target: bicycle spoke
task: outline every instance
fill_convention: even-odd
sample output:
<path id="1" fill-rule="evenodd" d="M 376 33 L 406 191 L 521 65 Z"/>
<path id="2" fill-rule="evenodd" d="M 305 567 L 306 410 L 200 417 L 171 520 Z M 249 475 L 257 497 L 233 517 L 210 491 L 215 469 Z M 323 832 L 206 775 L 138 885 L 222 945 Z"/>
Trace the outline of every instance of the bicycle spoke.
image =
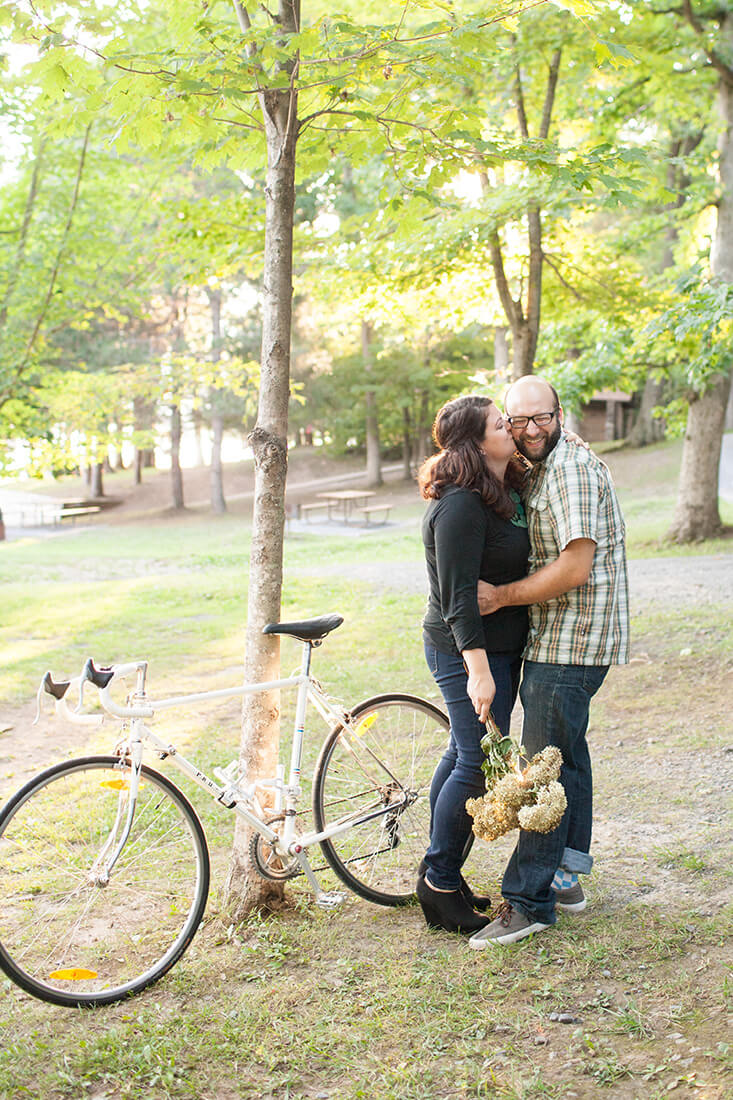
<path id="1" fill-rule="evenodd" d="M 115 758 L 90 758 L 49 769 L 26 799 L 5 808 L 0 819 L 0 890 L 7 902 L 0 913 L 0 966 L 37 997 L 65 1004 L 113 1002 L 130 989 L 141 988 L 167 970 L 186 945 L 203 912 L 208 884 L 208 858 L 201 828 L 186 801 L 169 782 L 146 768 L 129 836 L 116 863 L 107 876 L 108 860 L 122 836 L 129 808 L 126 797 L 105 798 L 105 785 L 117 790 L 121 768 Z"/>
<path id="2" fill-rule="evenodd" d="M 428 797 L 433 772 L 443 752 L 448 734 L 447 720 L 435 707 L 408 696 L 380 697 L 352 711 L 353 734 L 335 731 L 321 753 L 314 788 L 314 815 L 319 828 L 326 830 L 341 820 L 352 818 L 353 828 L 322 841 L 323 852 L 336 873 L 356 892 L 382 904 L 401 904 L 412 897 L 418 864 L 428 844 L 430 810 Z M 369 816 L 378 804 L 385 811 L 378 816 Z"/>

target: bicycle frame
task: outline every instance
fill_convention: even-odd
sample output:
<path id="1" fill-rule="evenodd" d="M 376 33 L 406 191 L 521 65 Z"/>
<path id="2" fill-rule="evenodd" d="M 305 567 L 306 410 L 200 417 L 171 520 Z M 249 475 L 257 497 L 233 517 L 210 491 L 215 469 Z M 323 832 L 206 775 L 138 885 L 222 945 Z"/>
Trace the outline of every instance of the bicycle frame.
<path id="1" fill-rule="evenodd" d="M 144 747 L 146 742 L 216 800 L 236 813 L 282 855 L 297 860 L 319 903 L 326 908 L 338 903 L 344 895 L 322 891 L 305 852 L 312 845 L 350 829 L 356 824 L 392 813 L 407 801 L 406 793 L 401 801 L 376 802 L 373 809 L 345 816 L 321 831 L 313 831 L 296 837 L 296 808 L 302 791 L 300 783 L 306 712 L 309 702 L 327 724 L 342 726 L 346 735 L 358 740 L 358 731 L 351 724 L 349 714 L 332 704 L 310 672 L 313 643 L 304 642 L 301 670 L 298 674 L 276 680 L 202 692 L 173 696 L 157 700 L 148 698 L 145 691 L 147 663 L 142 661 L 116 666 L 108 684 L 98 689 L 103 708 L 109 713 L 129 722 L 128 745 L 131 771 L 127 812 L 123 833 L 100 875 L 108 877 L 124 846 L 134 818 Z M 237 761 L 226 769 L 214 769 L 225 782 L 220 785 L 179 752 L 175 745 L 166 742 L 143 722 L 159 711 L 217 699 L 233 698 L 269 690 L 297 688 L 296 705 L 288 781 L 284 781 L 284 764 L 278 764 L 277 775 L 248 784 L 237 773 Z M 130 695 L 128 704 L 121 706 L 111 698 L 111 682 L 135 672 L 137 678 L 135 691 Z M 278 832 L 265 822 L 265 811 L 257 797 L 257 788 L 274 790 L 273 817 L 283 817 L 283 831 Z M 64 697 L 55 704 L 69 720 L 88 722 L 91 716 L 71 711 Z M 119 823 L 119 818 L 105 847 L 105 853 L 112 846 Z M 398 780 L 379 763 L 379 768 L 401 789 Z M 367 746 L 362 746 L 368 755 L 373 755 Z M 80 683 L 80 704 L 84 684 Z"/>

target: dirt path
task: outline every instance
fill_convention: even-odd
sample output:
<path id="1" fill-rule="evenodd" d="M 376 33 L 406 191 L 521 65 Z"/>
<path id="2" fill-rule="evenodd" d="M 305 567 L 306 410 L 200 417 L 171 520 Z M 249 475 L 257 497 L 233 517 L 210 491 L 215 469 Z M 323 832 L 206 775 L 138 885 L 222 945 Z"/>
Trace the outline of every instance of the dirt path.
<path id="1" fill-rule="evenodd" d="M 674 608 L 681 605 L 718 604 L 733 602 L 733 554 L 711 556 L 656 558 L 629 561 L 629 578 L 632 610 L 637 610 L 653 601 Z M 424 564 L 421 560 L 402 562 L 396 567 L 386 568 L 386 562 L 377 560 L 341 567 L 341 575 L 382 589 L 386 587 L 412 593 L 425 592 L 427 587 Z M 328 576 L 331 567 L 308 569 L 309 576 Z"/>

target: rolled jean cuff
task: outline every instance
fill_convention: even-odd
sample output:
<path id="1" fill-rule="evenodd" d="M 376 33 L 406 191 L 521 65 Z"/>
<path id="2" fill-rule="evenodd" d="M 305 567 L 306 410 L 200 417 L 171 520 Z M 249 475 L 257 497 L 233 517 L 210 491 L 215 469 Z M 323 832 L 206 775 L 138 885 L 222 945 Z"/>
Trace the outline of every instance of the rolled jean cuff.
<path id="1" fill-rule="evenodd" d="M 593 858 L 590 854 L 565 847 L 560 863 L 560 868 L 574 874 L 586 874 L 590 873 L 593 863 Z"/>

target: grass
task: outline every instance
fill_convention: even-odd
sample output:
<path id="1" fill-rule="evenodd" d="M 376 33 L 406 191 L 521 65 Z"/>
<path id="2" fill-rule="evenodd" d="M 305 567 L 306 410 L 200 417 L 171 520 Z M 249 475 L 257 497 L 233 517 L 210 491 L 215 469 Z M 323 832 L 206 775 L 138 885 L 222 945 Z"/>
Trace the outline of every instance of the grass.
<path id="1" fill-rule="evenodd" d="M 731 1008 L 731 850 L 724 777 L 730 774 L 730 606 L 650 605 L 634 617 L 634 664 L 611 673 L 592 709 L 591 739 L 596 783 L 596 865 L 588 890 L 592 905 L 583 915 L 561 917 L 557 928 L 507 948 L 471 953 L 460 938 L 427 931 L 418 909 L 385 910 L 351 896 L 333 914 L 318 911 L 300 880 L 292 883 L 287 907 L 275 915 L 255 914 L 235 928 L 221 910 L 220 892 L 231 842 L 231 818 L 198 792 L 194 798 L 211 844 L 215 874 L 206 920 L 186 955 L 166 978 L 134 1001 L 89 1012 L 46 1007 L 0 979 L 0 1098 L 194 1098 L 198 1100 L 372 1100 L 595 1098 L 637 1100 L 666 1095 L 722 1100 L 732 1093 L 731 1047 L 725 1040 L 725 1019 Z M 35 686 L 46 668 L 73 673 L 90 653 L 104 662 L 146 655 L 154 691 L 237 682 L 243 649 L 248 557 L 247 523 L 235 515 L 213 520 L 194 516 L 87 530 L 60 538 L 5 544 L 0 555 L 3 608 L 0 629 L 0 698 L 12 724 L 28 723 Z M 354 701 L 393 687 L 435 697 L 419 651 L 423 594 L 396 582 L 420 553 L 417 531 L 406 525 L 348 541 L 303 534 L 287 538 L 283 618 L 339 610 L 348 620 L 316 654 L 315 672 L 334 695 Z M 622 452 L 610 456 L 629 523 L 631 552 L 677 554 L 680 549 L 655 541 L 672 511 L 677 444 L 645 451 L 645 485 L 638 485 L 638 465 Z M 237 753 L 238 706 L 220 704 L 196 710 L 170 728 L 206 769 Z M 495 890 L 513 838 L 503 838 L 491 847 L 476 845 L 467 873 L 477 886 Z M 44 753 L 74 751 L 74 733 L 48 723 Z M 13 790 L 19 755 L 7 757 L 0 733 L 0 791 Z M 297 646 L 283 641 L 283 669 L 297 665 Z M 729 552 L 725 539 L 694 548 L 697 554 Z M 417 517 L 420 508 L 408 499 L 397 518 Z M 310 746 L 303 774 L 312 766 L 320 735 Z"/>

